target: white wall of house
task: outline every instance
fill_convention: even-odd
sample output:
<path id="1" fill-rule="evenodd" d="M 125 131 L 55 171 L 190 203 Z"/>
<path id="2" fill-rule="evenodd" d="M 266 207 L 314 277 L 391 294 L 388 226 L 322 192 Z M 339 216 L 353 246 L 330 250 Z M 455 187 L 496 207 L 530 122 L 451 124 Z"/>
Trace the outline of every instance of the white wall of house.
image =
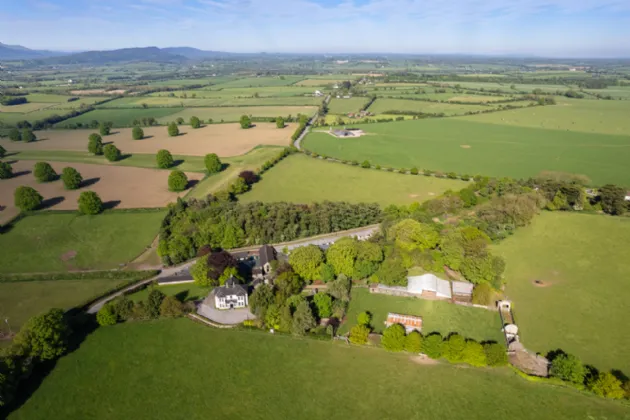
<path id="1" fill-rule="evenodd" d="M 248 299 L 246 295 L 242 296 L 234 295 L 229 295 L 225 297 L 215 296 L 215 306 L 219 309 L 228 309 L 233 308 L 237 309 L 246 307 L 248 304 Z"/>

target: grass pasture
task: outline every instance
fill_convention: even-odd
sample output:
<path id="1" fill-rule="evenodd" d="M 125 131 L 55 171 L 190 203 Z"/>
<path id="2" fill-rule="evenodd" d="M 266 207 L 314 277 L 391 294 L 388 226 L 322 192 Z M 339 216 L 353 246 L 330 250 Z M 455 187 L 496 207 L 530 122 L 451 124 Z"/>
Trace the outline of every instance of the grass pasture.
<path id="1" fill-rule="evenodd" d="M 345 323 L 341 327 L 341 332 L 346 332 L 357 323 L 358 314 L 366 311 L 373 315 L 371 325 L 376 332 L 382 332 L 385 328 L 385 321 L 389 312 L 411 315 L 422 316 L 423 320 L 423 333 L 440 332 L 444 337 L 452 332 L 457 332 L 465 337 L 472 338 L 478 341 L 493 340 L 500 343 L 505 343 L 501 330 L 500 318 L 497 312 L 476 308 L 455 305 L 444 301 L 428 300 L 406 297 L 401 297 L 377 294 L 371 294 L 367 288 L 353 288 L 351 301 Z"/>
<path id="2" fill-rule="evenodd" d="M 477 118 L 491 115 L 498 119 L 511 112 L 538 110 L 543 113 L 547 110 L 536 107 L 523 110 L 507 111 L 461 118 L 443 118 L 375 124 L 352 125 L 366 131 L 367 135 L 356 138 L 339 139 L 324 133 L 312 132 L 307 135 L 303 146 L 314 152 L 346 160 L 368 161 L 385 166 L 426 169 L 493 176 L 510 176 L 520 178 L 534 176 L 545 170 L 560 171 L 588 175 L 596 185 L 611 183 L 630 186 L 630 174 L 627 170 L 627 163 L 630 158 L 630 138 L 626 136 L 588 133 L 512 126 L 478 122 Z"/>
<path id="3" fill-rule="evenodd" d="M 506 294 L 515 302 L 515 316 L 521 331 L 521 339 L 527 347 L 542 353 L 560 348 L 601 369 L 622 369 L 626 375 L 630 374 L 630 360 L 626 351 L 630 344 L 630 327 L 625 320 L 630 287 L 630 261 L 627 257 L 627 251 L 630 247 L 630 219 L 616 217 L 555 212 L 545 212 L 534 219 L 530 226 L 520 229 L 513 235 L 494 248 L 496 253 L 504 257 L 506 264 L 505 278 L 507 283 Z M 542 285 L 534 284 L 535 280 L 543 281 Z"/>
<path id="4" fill-rule="evenodd" d="M 367 169 L 325 161 L 300 154 L 288 157 L 271 170 L 263 175 L 261 180 L 253 186 L 251 191 L 242 196 L 240 200 L 245 202 L 260 201 L 266 202 L 283 201 L 301 203 L 308 203 L 324 201 L 345 201 L 354 203 L 365 202 L 375 202 L 384 207 L 390 204 L 407 204 L 424 201 L 441 194 L 448 189 L 459 190 L 465 186 L 465 182 L 430 177 L 407 175 Z"/>
<path id="5" fill-rule="evenodd" d="M 114 269 L 140 255 L 151 243 L 157 234 L 160 223 L 164 215 L 164 211 L 112 212 L 94 216 L 80 216 L 75 213 L 61 213 L 55 212 L 35 214 L 16 222 L 10 230 L 0 236 L 0 248 L 4 249 L 0 256 L 0 272 L 7 273 L 42 272 L 56 272 L 76 270 L 97 270 Z"/>
<path id="6" fill-rule="evenodd" d="M 208 107 L 231 106 L 283 106 L 306 105 L 316 106 L 321 103 L 321 99 L 303 94 L 299 96 L 286 95 L 275 97 L 241 97 L 230 95 L 225 91 L 223 96 L 209 97 L 183 98 L 164 96 L 157 96 L 126 98 L 121 98 L 105 104 L 100 109 L 116 107 L 114 108 L 142 107 L 146 105 L 149 107 L 181 107 L 182 103 L 186 107 Z"/>
<path id="7" fill-rule="evenodd" d="M 143 118 L 153 117 L 159 120 L 164 118 L 167 122 L 173 119 L 166 117 L 182 111 L 181 107 L 178 108 L 151 108 L 145 109 L 141 108 L 135 109 L 97 109 L 58 123 L 57 126 L 63 127 L 69 124 L 76 124 L 78 123 L 87 124 L 94 120 L 100 121 L 111 121 L 115 127 L 127 127 L 132 126 L 134 120 L 140 120 Z M 58 111 L 54 113 L 60 113 Z"/>
<path id="8" fill-rule="evenodd" d="M 347 79 L 338 78 L 334 79 L 318 79 L 310 78 L 305 80 L 300 81 L 295 84 L 297 86 L 309 86 L 315 87 L 320 86 L 325 87 L 325 86 L 337 84 L 342 82 Z"/>
<path id="9" fill-rule="evenodd" d="M 571 420 L 579 418 L 620 419 L 628 416 L 627 406 L 573 390 L 524 381 L 508 369 L 481 369 L 456 367 L 444 364 L 430 366 L 414 363 L 407 354 L 388 354 L 381 350 L 246 331 L 218 330 L 183 319 L 130 323 L 101 328 L 89 335 L 79 349 L 58 361 L 56 366 L 26 403 L 9 416 L 9 420 L 62 418 L 121 419 L 144 418 L 169 418 L 206 419 L 211 412 L 213 418 L 221 419 L 254 417 L 258 419 L 294 418 L 296 412 L 304 419 L 420 419 L 470 420 L 472 413 L 480 413 L 474 418 L 507 417 L 514 420 L 535 419 Z M 213 392 L 199 392 L 210 388 Z"/>
<path id="10" fill-rule="evenodd" d="M 484 111 L 492 108 L 487 106 L 479 105 L 467 105 L 444 103 L 397 99 L 382 98 L 377 100 L 367 109 L 371 112 L 377 114 L 386 114 L 390 111 L 433 113 L 443 113 L 448 116 L 455 115 L 462 115 L 468 112 Z"/>
<path id="11" fill-rule="evenodd" d="M 157 119 L 159 123 L 164 124 L 175 120 L 181 116 L 185 120 L 189 120 L 191 116 L 196 116 L 206 121 L 211 118 L 215 122 L 222 122 L 220 121 L 231 122 L 238 121 L 242 115 L 248 115 L 254 117 L 262 117 L 269 118 L 281 116 L 286 117 L 291 116 L 295 117 L 299 114 L 313 115 L 317 110 L 317 106 L 235 106 L 231 107 L 217 107 L 195 108 L 179 108 L 178 112 Z"/>
<path id="12" fill-rule="evenodd" d="M 182 284 L 166 285 L 158 285 L 153 286 L 168 296 L 176 296 L 181 301 L 197 300 L 204 299 L 210 292 L 212 288 L 199 286 L 194 283 L 180 283 Z M 150 286 L 128 296 L 134 302 L 146 300 L 150 292 Z"/>
<path id="13" fill-rule="evenodd" d="M 328 106 L 330 114 L 342 114 L 355 113 L 361 110 L 362 107 L 368 102 L 369 102 L 369 98 L 365 97 L 354 97 L 345 99 L 341 98 L 332 98 Z"/>
<path id="14" fill-rule="evenodd" d="M 46 118 L 55 115 L 61 115 L 67 113 L 66 111 L 50 108 L 52 107 L 45 107 L 33 110 L 26 112 L 8 112 L 0 111 L 0 122 L 13 127 L 18 122 L 26 120 L 32 122 Z M 22 105 L 17 105 L 16 106 L 12 106 L 9 108 L 14 108 Z M 37 104 L 47 106 L 52 104 Z M 30 106 L 34 104 L 25 104 L 23 105 Z M 89 112 L 84 115 L 92 114 Z"/>
<path id="15" fill-rule="evenodd" d="M 255 87 L 280 86 L 285 86 L 292 85 L 304 79 L 304 76 L 273 76 L 249 77 L 216 84 L 216 87 L 224 89 L 232 88 Z"/>

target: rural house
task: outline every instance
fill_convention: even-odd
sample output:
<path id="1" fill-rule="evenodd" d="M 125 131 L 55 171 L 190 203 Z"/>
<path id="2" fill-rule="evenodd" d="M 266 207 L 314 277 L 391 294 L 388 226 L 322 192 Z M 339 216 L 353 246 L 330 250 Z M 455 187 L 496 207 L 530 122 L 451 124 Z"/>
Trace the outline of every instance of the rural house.
<path id="1" fill-rule="evenodd" d="M 406 315 L 394 313 L 388 313 L 387 319 L 385 323 L 386 327 L 396 324 L 400 324 L 404 326 L 407 334 L 415 330 L 421 332 L 422 328 L 422 318 L 418 316 Z"/>
<path id="2" fill-rule="evenodd" d="M 274 247 L 270 245 L 263 245 L 259 251 L 259 264 L 262 268 L 263 275 L 269 274 L 271 270 L 271 263 L 277 260 L 277 253 Z"/>
<path id="3" fill-rule="evenodd" d="M 214 296 L 214 304 L 217 309 L 234 309 L 243 308 L 248 305 L 248 297 L 246 289 L 236 281 L 235 277 L 230 277 L 223 286 L 215 288 L 213 292 Z"/>

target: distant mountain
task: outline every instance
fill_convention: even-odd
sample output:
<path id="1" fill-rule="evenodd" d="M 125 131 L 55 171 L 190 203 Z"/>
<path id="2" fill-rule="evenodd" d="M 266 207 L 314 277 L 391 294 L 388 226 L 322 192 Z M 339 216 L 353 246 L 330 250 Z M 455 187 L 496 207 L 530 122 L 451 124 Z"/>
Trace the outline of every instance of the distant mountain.
<path id="1" fill-rule="evenodd" d="M 161 50 L 169 53 L 182 56 L 193 60 L 198 59 L 212 58 L 229 56 L 230 55 L 235 55 L 232 53 L 221 52 L 215 51 L 207 51 L 194 48 L 190 47 L 169 47 L 167 48 L 162 48 Z"/>
<path id="2" fill-rule="evenodd" d="M 187 60 L 186 56 L 171 53 L 156 47 L 146 47 L 142 48 L 129 48 L 105 51 L 90 51 L 61 56 L 61 57 L 48 58 L 41 61 L 46 64 L 90 64 L 94 65 L 108 63 L 135 62 L 182 62 Z"/>
<path id="3" fill-rule="evenodd" d="M 62 55 L 67 53 L 43 50 L 34 50 L 18 45 L 9 45 L 0 43 L 0 59 L 9 60 L 34 59 L 50 57 Z"/>

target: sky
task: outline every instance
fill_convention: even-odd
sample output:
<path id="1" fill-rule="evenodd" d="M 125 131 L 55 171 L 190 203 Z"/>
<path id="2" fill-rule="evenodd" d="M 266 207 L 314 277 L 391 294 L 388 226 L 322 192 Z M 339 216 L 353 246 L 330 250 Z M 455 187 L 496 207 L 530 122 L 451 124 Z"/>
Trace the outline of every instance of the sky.
<path id="1" fill-rule="evenodd" d="M 495 55 L 511 54 L 553 57 L 630 57 L 630 0 L 18 0 L 0 0 L 0 43 L 21 45 L 35 49 L 48 49 L 68 51 L 109 49 L 150 46 L 189 46 L 207 50 L 241 52 L 346 53 L 491 54 Z"/>

